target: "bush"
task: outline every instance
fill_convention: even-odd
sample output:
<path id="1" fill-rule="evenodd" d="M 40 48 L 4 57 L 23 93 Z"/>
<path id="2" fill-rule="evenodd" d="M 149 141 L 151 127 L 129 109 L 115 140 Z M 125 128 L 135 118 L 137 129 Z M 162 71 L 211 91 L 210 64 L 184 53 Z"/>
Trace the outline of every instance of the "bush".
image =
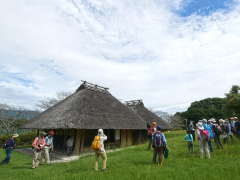
<path id="1" fill-rule="evenodd" d="M 16 140 L 16 145 L 19 146 L 31 145 L 34 139 L 37 135 L 37 133 L 35 132 L 28 132 L 26 133 L 20 134 L 18 138 Z M 0 142 L 1 148 L 5 142 L 10 138 L 12 137 L 12 134 L 7 134 L 9 135 L 1 135 L 0 138 Z"/>

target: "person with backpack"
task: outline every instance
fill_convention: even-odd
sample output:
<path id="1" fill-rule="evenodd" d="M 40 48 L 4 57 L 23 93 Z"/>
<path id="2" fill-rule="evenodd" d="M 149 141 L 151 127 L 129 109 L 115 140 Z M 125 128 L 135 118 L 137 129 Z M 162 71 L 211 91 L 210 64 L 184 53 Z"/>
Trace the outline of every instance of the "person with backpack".
<path id="1" fill-rule="evenodd" d="M 191 130 L 187 130 L 187 135 L 185 137 L 185 141 L 187 138 L 188 144 L 188 148 L 189 154 L 191 154 L 190 149 L 191 149 L 193 156 L 194 154 L 194 148 L 193 141 L 193 137 L 190 131 Z"/>
<path id="2" fill-rule="evenodd" d="M 213 137 L 214 139 L 214 137 L 211 127 L 207 124 L 207 120 L 205 119 L 202 120 L 203 125 L 201 125 L 205 128 L 204 129 L 208 131 L 210 135 L 210 138 L 208 142 L 208 145 L 210 149 L 210 152 L 213 152 L 212 139 Z"/>
<path id="3" fill-rule="evenodd" d="M 44 136 L 48 133 L 42 132 L 41 131 L 40 136 L 36 137 L 33 142 L 32 144 L 33 154 L 32 165 L 32 169 L 38 168 L 38 165 L 41 158 L 41 151 L 43 148 L 45 144 L 45 141 Z"/>
<path id="4" fill-rule="evenodd" d="M 7 157 L 0 163 L 3 165 L 8 164 L 11 158 L 12 150 L 13 149 L 15 149 L 15 139 L 20 136 L 18 134 L 14 134 L 9 140 L 8 139 L 4 148 L 6 148 L 5 152 L 6 152 Z"/>
<path id="5" fill-rule="evenodd" d="M 215 118 L 213 121 L 212 129 L 214 136 L 214 140 L 216 145 L 219 150 L 221 146 L 221 149 L 223 149 L 222 142 L 221 144 L 220 137 L 221 133 L 222 135 L 222 130 L 220 126 L 217 124 Z"/>
<path id="6" fill-rule="evenodd" d="M 103 129 L 99 129 L 98 131 L 98 135 L 96 136 L 95 137 L 93 142 L 91 148 L 93 148 L 95 152 L 95 170 L 98 171 L 98 166 L 99 154 L 102 157 L 103 161 L 102 169 L 100 170 L 105 171 L 107 171 L 106 167 L 106 163 L 107 159 L 106 152 L 104 148 L 104 141 L 108 140 L 107 139 L 107 136 L 103 133 Z"/>
<path id="7" fill-rule="evenodd" d="M 232 134 L 233 136 L 233 134 L 231 130 L 231 125 L 228 120 L 229 119 L 225 119 L 226 131 L 228 140 L 229 142 L 231 137 L 231 140 L 235 141 L 234 140 Z"/>
<path id="8" fill-rule="evenodd" d="M 234 118 L 232 117 L 230 118 L 231 122 L 231 130 L 234 136 L 236 136 L 235 123 Z"/>
<path id="9" fill-rule="evenodd" d="M 239 122 L 237 117 L 234 117 L 235 124 L 236 134 L 237 138 L 240 138 L 240 122 Z"/>
<path id="10" fill-rule="evenodd" d="M 202 123 L 198 123 L 196 124 L 197 128 L 197 131 L 199 143 L 200 158 L 203 158 L 203 147 L 204 147 L 207 158 L 210 158 L 210 155 L 208 146 L 208 142 L 210 139 L 210 135 L 208 131 L 204 129 L 204 126 L 203 128 Z"/>
<path id="11" fill-rule="evenodd" d="M 44 165 L 43 164 L 45 160 L 47 161 L 47 165 L 51 165 L 50 159 L 49 156 L 52 151 L 53 153 L 53 138 L 54 132 L 52 131 L 50 131 L 49 134 L 45 139 L 45 144 L 43 148 L 44 152 L 44 158 L 43 158 L 41 163 L 40 164 L 40 165 Z"/>
<path id="12" fill-rule="evenodd" d="M 195 121 L 190 121 L 189 127 L 188 130 L 189 128 L 191 135 L 192 133 L 193 139 L 194 142 L 195 140 L 195 132 L 193 122 Z"/>
<path id="13" fill-rule="evenodd" d="M 67 151 L 67 156 L 71 155 L 72 153 L 74 140 L 74 136 L 70 136 L 72 137 L 68 139 L 66 143 Z"/>
<path id="14" fill-rule="evenodd" d="M 152 141 L 154 150 L 153 159 L 153 163 L 156 163 L 156 159 L 158 154 L 158 166 L 162 165 L 162 157 L 163 151 L 163 147 L 164 145 L 166 150 L 167 148 L 167 142 L 165 136 L 161 131 L 162 127 L 159 125 L 158 124 L 157 129 L 153 134 L 152 137 Z"/>
<path id="15" fill-rule="evenodd" d="M 149 140 L 149 142 L 147 150 L 149 151 L 151 147 L 152 141 L 152 135 L 156 130 L 156 124 L 154 121 L 152 124 L 152 127 L 149 127 L 149 129 L 147 133 Z"/>

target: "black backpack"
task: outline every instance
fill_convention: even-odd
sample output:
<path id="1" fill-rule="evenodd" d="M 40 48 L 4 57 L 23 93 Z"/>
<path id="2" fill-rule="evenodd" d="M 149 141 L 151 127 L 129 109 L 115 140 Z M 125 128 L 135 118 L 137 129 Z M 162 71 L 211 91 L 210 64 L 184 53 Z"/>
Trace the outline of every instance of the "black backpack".
<path id="1" fill-rule="evenodd" d="M 222 134 L 222 130 L 220 125 L 216 124 L 214 125 L 215 127 L 215 134 L 219 135 Z"/>

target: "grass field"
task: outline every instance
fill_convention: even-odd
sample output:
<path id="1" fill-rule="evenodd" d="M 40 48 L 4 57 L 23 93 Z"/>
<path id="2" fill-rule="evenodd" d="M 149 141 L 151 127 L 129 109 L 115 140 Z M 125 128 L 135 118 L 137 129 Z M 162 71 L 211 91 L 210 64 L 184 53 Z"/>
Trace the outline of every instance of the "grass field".
<path id="1" fill-rule="evenodd" d="M 94 171 L 94 165 L 95 159 L 94 155 L 90 155 L 75 161 L 64 163 L 53 164 L 50 166 L 45 165 L 33 170 L 31 168 L 31 163 L 32 157 L 13 151 L 12 158 L 8 165 L 0 166 L 0 179 L 56 179 L 60 180 L 61 179 L 113 179 L 164 179 L 162 180 L 171 179 L 182 179 L 186 180 L 197 179 L 225 179 L 229 180 L 234 179 L 240 179 L 239 163 L 240 159 L 240 142 L 235 138 L 235 142 L 225 145 L 223 150 L 217 150 L 214 143 L 214 153 L 211 153 L 211 159 L 205 159 L 207 158 L 200 159 L 199 154 L 198 141 L 196 140 L 194 144 L 195 155 L 188 155 L 187 143 L 184 139 L 185 135 L 185 131 L 173 131 L 175 132 L 165 133 L 170 151 L 169 158 L 163 160 L 163 165 L 160 167 L 152 163 L 153 148 L 151 151 L 147 151 L 147 144 L 145 144 L 135 147 L 113 152 L 107 154 L 108 158 L 107 163 L 108 172 Z M 3 149 L 0 149 L 0 158 L 1 160 L 5 158 L 5 154 Z M 100 157 L 99 168 L 101 168 L 102 160 Z"/>

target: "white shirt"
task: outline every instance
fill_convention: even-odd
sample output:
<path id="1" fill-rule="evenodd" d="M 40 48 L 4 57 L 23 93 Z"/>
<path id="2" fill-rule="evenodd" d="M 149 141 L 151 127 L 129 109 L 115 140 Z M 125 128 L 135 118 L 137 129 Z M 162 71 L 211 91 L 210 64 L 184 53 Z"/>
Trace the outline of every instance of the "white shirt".
<path id="1" fill-rule="evenodd" d="M 107 136 L 103 135 L 105 136 L 101 136 L 100 139 L 100 144 L 101 148 L 100 151 L 105 152 L 104 145 L 104 143 L 103 142 L 107 140 Z"/>
<path id="2" fill-rule="evenodd" d="M 69 146 L 73 146 L 74 139 L 70 138 L 71 139 L 68 139 L 66 144 Z"/>

